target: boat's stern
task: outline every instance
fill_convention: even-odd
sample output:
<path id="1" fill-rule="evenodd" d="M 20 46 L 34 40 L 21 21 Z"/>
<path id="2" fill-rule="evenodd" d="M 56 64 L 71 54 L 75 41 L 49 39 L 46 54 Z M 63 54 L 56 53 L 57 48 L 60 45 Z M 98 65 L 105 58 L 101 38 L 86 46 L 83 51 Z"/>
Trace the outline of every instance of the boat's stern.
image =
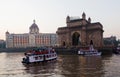
<path id="1" fill-rule="evenodd" d="M 29 63 L 29 58 L 28 57 L 24 57 L 22 60 L 22 63 Z"/>

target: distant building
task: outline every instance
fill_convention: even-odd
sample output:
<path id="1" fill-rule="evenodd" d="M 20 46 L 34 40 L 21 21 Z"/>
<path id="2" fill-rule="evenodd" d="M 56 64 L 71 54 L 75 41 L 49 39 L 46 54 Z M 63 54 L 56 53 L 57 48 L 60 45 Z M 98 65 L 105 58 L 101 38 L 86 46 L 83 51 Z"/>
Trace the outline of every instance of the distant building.
<path id="1" fill-rule="evenodd" d="M 102 24 L 99 22 L 91 23 L 91 18 L 89 17 L 87 21 L 86 16 L 86 15 L 84 12 L 82 15 L 82 18 L 78 17 L 73 17 L 67 16 L 66 21 L 67 26 L 65 27 L 59 27 L 56 33 L 58 34 L 58 44 L 61 46 L 85 46 L 89 45 L 90 41 L 92 40 L 94 44 L 94 46 L 99 47 L 103 46 L 103 32 L 104 32 Z"/>
<path id="2" fill-rule="evenodd" d="M 116 36 L 112 36 L 108 37 L 104 37 L 103 41 L 104 39 L 104 45 L 109 46 L 107 45 L 112 46 L 117 46 L 119 42 L 116 40 Z"/>
<path id="3" fill-rule="evenodd" d="M 36 23 L 35 24 L 35 19 L 33 23 L 29 28 L 29 33 L 19 34 L 12 34 L 14 33 L 10 34 L 7 30 L 6 35 L 6 47 L 9 48 L 20 48 L 33 47 L 48 46 L 55 46 L 57 43 L 57 35 L 54 33 L 39 33 L 39 29 Z"/>
<path id="4" fill-rule="evenodd" d="M 5 41 L 4 40 L 0 40 L 0 48 L 5 48 Z"/>
<path id="5" fill-rule="evenodd" d="M 108 37 L 104 37 L 104 40 L 112 41 L 116 40 L 116 36 L 112 36 Z"/>

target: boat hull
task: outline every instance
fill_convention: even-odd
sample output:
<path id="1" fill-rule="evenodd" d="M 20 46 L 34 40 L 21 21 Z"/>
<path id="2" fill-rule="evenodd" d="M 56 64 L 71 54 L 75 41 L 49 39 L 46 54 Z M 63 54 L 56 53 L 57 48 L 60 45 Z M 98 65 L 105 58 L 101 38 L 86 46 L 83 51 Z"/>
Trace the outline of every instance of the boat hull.
<path id="1" fill-rule="evenodd" d="M 78 51 L 78 55 L 89 56 L 101 56 L 102 53 L 100 52 L 94 51 L 96 52 L 92 51 Z"/>
<path id="2" fill-rule="evenodd" d="M 22 63 L 27 63 L 27 64 L 31 63 L 44 62 L 54 60 L 58 59 L 57 58 L 57 54 L 55 53 L 51 53 L 53 54 L 46 54 L 34 55 L 30 55 L 23 58 Z"/>

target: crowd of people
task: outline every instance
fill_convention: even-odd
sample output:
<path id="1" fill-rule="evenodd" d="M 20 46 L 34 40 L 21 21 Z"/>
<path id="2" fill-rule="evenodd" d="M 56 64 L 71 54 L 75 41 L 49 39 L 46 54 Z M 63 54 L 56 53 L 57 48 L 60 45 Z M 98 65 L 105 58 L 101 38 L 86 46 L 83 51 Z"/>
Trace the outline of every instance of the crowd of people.
<path id="1" fill-rule="evenodd" d="M 54 53 L 56 51 L 54 49 L 50 47 L 51 48 L 39 48 L 35 49 L 25 52 L 25 55 L 36 55 L 39 54 L 37 55 L 42 54 L 47 54 Z"/>

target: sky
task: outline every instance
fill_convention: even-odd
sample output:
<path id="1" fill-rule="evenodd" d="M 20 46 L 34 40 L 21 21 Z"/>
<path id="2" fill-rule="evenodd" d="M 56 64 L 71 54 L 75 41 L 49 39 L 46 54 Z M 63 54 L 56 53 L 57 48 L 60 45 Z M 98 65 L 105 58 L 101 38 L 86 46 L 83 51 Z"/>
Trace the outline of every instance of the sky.
<path id="1" fill-rule="evenodd" d="M 21 34 L 25 33 L 29 33 L 29 27 L 33 24 L 33 20 L 35 19 L 41 33 L 56 33 L 58 27 L 65 27 L 66 25 L 66 18 L 68 15 L 71 16 L 79 16 L 80 18 L 82 17 L 82 13 L 85 12 L 86 14 L 86 18 L 91 17 L 91 21 L 92 23 L 96 22 L 100 22 L 103 26 L 104 31 L 103 36 L 105 37 L 116 36 L 118 40 L 119 38 L 120 40 L 120 20 L 119 22 L 120 16 L 120 4 L 119 6 L 120 0 L 0 0 L 0 39 L 4 39 L 5 41 L 5 32 L 7 31 L 10 33 Z"/>

